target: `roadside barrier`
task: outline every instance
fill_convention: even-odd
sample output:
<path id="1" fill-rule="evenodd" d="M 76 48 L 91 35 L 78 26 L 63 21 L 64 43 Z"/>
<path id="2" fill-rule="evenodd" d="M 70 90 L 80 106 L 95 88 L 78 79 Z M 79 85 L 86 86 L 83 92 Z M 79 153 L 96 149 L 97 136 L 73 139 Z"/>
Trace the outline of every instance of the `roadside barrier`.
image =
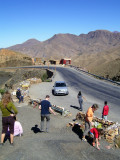
<path id="1" fill-rule="evenodd" d="M 88 72 L 84 70 L 79 68 L 80 67 L 72 66 L 73 65 L 69 66 L 79 71 L 93 76 L 100 79 L 108 81 L 115 84 L 120 85 L 120 82 L 113 81 L 113 80 L 102 77 Z"/>

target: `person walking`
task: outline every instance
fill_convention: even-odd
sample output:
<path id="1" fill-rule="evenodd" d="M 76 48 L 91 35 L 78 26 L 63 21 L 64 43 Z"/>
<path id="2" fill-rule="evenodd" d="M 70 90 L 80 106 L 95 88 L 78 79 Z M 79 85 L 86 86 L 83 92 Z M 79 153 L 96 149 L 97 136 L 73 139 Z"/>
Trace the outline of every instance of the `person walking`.
<path id="1" fill-rule="evenodd" d="M 7 91 L 3 96 L 1 101 L 0 102 L 0 107 L 2 114 L 2 130 L 1 139 L 1 143 L 0 145 L 4 145 L 4 140 L 6 132 L 7 134 L 8 128 L 9 126 L 10 132 L 10 143 L 13 147 L 14 132 L 14 117 L 18 112 L 15 106 L 12 101 L 11 94 Z M 12 112 L 13 111 L 15 112 Z"/>
<path id="2" fill-rule="evenodd" d="M 96 104 L 94 104 L 90 107 L 89 108 L 86 113 L 85 122 L 85 130 L 84 131 L 82 140 L 85 141 L 87 141 L 85 137 L 88 133 L 92 127 L 93 123 L 92 121 L 93 119 L 94 112 L 98 109 L 98 105 Z"/>
<path id="3" fill-rule="evenodd" d="M 42 100 L 40 103 L 39 108 L 41 111 L 41 131 L 44 132 L 44 119 L 46 119 L 46 132 L 49 132 L 50 122 L 50 113 L 53 113 L 55 116 L 56 114 L 51 107 L 51 103 L 49 101 L 50 96 L 48 95 L 47 94 L 45 100 Z"/>
<path id="4" fill-rule="evenodd" d="M 102 115 L 102 118 L 106 120 L 107 120 L 107 118 L 109 111 L 109 106 L 107 105 L 107 101 L 105 101 L 104 104 Z"/>
<path id="5" fill-rule="evenodd" d="M 86 99 L 83 95 L 82 97 L 82 94 L 80 90 L 77 96 L 78 100 L 78 101 L 80 105 L 80 106 L 79 110 L 83 111 L 83 99 L 87 100 Z"/>

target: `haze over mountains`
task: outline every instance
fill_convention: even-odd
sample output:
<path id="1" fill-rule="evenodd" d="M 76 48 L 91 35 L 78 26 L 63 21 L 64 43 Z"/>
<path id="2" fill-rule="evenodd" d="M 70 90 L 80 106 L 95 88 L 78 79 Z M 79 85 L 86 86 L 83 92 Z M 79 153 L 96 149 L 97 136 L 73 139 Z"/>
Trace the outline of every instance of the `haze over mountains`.
<path id="1" fill-rule="evenodd" d="M 116 32 L 112 32 L 105 30 L 95 30 L 97 31 L 92 31 L 87 34 L 80 34 L 79 36 L 71 34 L 57 34 L 45 41 L 41 42 L 35 39 L 30 39 L 24 43 L 15 45 L 8 48 L 8 49 L 22 53 L 26 54 L 33 57 L 40 57 L 44 59 L 53 59 L 68 58 L 72 58 L 72 64 L 86 69 L 93 73 L 104 76 L 107 76 L 111 78 L 115 77 L 115 76 L 119 77 L 120 73 L 120 32 L 114 31 Z"/>

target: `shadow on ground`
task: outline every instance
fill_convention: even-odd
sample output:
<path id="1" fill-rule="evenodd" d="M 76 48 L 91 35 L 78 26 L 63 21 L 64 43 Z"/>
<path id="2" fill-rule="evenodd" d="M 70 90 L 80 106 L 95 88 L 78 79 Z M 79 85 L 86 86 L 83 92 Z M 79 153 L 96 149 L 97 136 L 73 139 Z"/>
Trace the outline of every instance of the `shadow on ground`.
<path id="1" fill-rule="evenodd" d="M 78 137 L 82 140 L 83 135 L 83 131 L 82 130 L 78 124 L 75 124 L 73 128 L 72 129 L 73 132 L 78 135 Z M 94 139 L 88 136 L 85 137 L 87 141 L 91 146 L 93 141 L 93 140 Z"/>
<path id="2" fill-rule="evenodd" d="M 41 132 L 40 129 L 39 130 L 37 123 L 35 126 L 30 129 L 35 133 L 35 134 Z"/>
<path id="3" fill-rule="evenodd" d="M 82 140 L 83 135 L 83 131 L 82 130 L 78 124 L 75 124 L 73 128 L 72 129 L 73 132 L 77 134 L 80 139 Z"/>
<path id="4" fill-rule="evenodd" d="M 69 106 L 80 111 L 80 107 L 71 105 Z"/>

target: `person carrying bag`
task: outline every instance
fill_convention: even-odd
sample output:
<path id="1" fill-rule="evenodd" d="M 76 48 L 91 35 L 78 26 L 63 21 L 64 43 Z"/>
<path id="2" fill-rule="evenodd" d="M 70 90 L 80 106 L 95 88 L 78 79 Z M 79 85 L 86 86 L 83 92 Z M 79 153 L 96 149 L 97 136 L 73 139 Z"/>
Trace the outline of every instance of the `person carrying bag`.
<path id="1" fill-rule="evenodd" d="M 18 112 L 15 106 L 12 101 L 11 94 L 7 91 L 3 96 L 1 101 L 0 102 L 0 107 L 2 114 L 2 129 L 1 140 L 1 144 L 0 144 L 1 146 L 4 145 L 4 140 L 6 132 L 7 134 L 8 128 L 9 126 L 10 132 L 10 142 L 11 146 L 15 145 L 13 144 L 14 132 L 14 120 L 15 122 L 14 117 Z"/>

